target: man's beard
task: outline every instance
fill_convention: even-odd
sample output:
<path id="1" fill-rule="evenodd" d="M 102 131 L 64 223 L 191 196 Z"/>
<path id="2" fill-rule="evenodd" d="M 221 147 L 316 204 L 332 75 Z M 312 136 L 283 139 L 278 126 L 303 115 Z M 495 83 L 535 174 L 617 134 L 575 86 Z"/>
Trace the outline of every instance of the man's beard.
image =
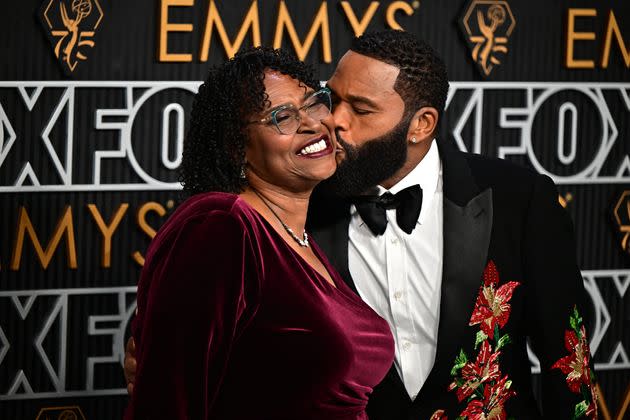
<path id="1" fill-rule="evenodd" d="M 337 131 L 337 140 L 345 150 L 345 159 L 339 164 L 333 176 L 322 182 L 320 188 L 326 193 L 330 193 L 344 197 L 356 196 L 366 192 L 394 175 L 398 170 L 402 168 L 407 158 L 407 142 L 406 135 L 411 118 L 407 116 L 403 116 L 398 124 L 384 135 L 367 141 L 360 147 L 352 146 L 345 142 Z"/>

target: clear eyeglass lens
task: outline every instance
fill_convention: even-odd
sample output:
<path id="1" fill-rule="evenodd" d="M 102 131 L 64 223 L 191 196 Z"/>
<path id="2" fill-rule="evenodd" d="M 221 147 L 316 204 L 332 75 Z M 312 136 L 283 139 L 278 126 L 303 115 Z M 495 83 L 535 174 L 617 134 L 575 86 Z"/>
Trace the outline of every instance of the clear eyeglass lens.
<path id="1" fill-rule="evenodd" d="M 277 126 L 281 133 L 286 134 L 290 134 L 296 132 L 300 124 L 298 111 L 294 108 L 286 108 L 279 111 L 275 114 L 275 121 Z"/>
<path id="2" fill-rule="evenodd" d="M 329 91 L 320 91 L 313 95 L 306 104 L 301 107 L 305 112 L 310 117 L 316 120 L 320 120 L 328 116 L 331 110 L 331 101 Z M 300 119 L 299 110 L 293 107 L 287 107 L 276 112 L 274 120 L 277 127 L 282 134 L 292 134 L 296 132 L 300 124 Z"/>
<path id="3" fill-rule="evenodd" d="M 331 105 L 330 96 L 327 91 L 321 91 L 314 95 L 311 99 L 312 102 L 304 106 L 305 112 L 310 116 L 315 119 L 323 119 L 329 114 L 331 109 Z"/>

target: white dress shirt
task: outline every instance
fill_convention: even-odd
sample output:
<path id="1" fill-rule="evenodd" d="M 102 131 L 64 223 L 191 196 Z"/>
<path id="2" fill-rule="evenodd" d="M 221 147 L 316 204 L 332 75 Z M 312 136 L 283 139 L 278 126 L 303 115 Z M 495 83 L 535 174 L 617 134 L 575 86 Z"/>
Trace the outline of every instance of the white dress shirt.
<path id="1" fill-rule="evenodd" d="M 396 209 L 387 210 L 387 227 L 383 235 L 375 236 L 364 223 L 353 205 L 351 209 L 351 219 L 349 227 L 349 270 L 361 298 L 389 323 L 395 340 L 395 366 L 411 399 L 415 398 L 426 380 L 435 361 L 441 292 L 443 252 L 443 209 L 442 166 L 435 139 L 430 150 L 420 163 L 404 178 L 389 190 L 393 194 L 418 183 L 423 191 L 423 202 L 418 222 L 411 234 L 406 234 L 396 223 Z M 379 195 L 387 191 L 379 186 Z"/>

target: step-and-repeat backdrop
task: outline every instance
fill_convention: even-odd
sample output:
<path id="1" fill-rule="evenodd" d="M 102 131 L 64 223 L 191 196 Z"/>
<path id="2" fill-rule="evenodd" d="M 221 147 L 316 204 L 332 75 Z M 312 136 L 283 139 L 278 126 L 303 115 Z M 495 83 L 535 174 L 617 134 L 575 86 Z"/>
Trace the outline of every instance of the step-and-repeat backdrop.
<path id="1" fill-rule="evenodd" d="M 424 38 L 438 50 L 448 66 L 451 85 L 442 133 L 464 150 L 514 161 L 551 176 L 559 187 L 559 199 L 575 222 L 579 261 L 592 306 L 591 348 L 600 385 L 603 419 L 630 416 L 630 133 L 630 3 L 626 0 L 422 0 L 418 1 L 258 0 L 23 0 L 2 3 L 0 14 L 0 409 L 1 419 L 119 419 L 127 400 L 121 365 L 135 303 L 135 287 L 148 243 L 181 198 L 177 175 L 193 95 L 211 64 L 221 62 L 242 47 L 261 44 L 286 47 L 315 66 L 322 81 L 329 77 L 354 35 L 380 28 L 402 28 Z M 532 353 L 532 370 L 539 369 Z"/>

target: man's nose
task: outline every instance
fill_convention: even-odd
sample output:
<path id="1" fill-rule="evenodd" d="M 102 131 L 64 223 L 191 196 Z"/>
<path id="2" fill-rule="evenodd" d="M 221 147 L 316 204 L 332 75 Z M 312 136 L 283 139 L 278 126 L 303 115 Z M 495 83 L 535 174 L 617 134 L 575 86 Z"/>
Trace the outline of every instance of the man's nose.
<path id="1" fill-rule="evenodd" d="M 349 114 L 345 106 L 341 105 L 334 106 L 332 112 L 333 117 L 336 130 L 340 130 L 345 131 L 349 129 Z"/>

